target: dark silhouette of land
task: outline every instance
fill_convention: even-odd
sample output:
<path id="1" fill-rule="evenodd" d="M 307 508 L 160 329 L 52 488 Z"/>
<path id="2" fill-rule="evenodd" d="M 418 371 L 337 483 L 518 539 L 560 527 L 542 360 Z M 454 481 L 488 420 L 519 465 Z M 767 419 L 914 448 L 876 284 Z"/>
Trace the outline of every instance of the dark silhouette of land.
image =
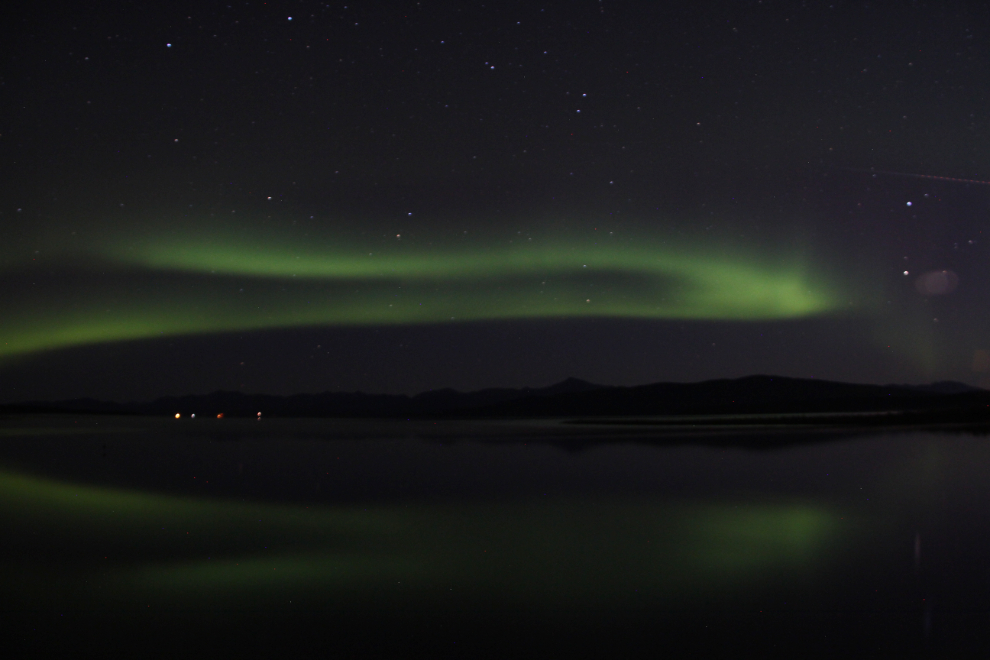
<path id="1" fill-rule="evenodd" d="M 414 396 L 355 393 L 327 393 L 279 396 L 218 391 L 211 394 L 161 398 L 150 402 L 115 403 L 86 399 L 59 401 L 32 401 L 0 407 L 4 413 L 80 413 L 140 415 L 254 417 L 260 412 L 266 417 L 509 419 L 567 418 L 577 423 L 676 425 L 693 424 L 718 425 L 775 424 L 800 425 L 981 424 L 990 419 L 990 392 L 955 382 L 943 382 L 920 386 L 858 384 L 757 375 L 736 379 L 714 380 L 696 383 L 659 383 L 630 387 L 603 386 L 572 378 L 546 388 L 490 389 L 464 393 L 449 389 L 429 391 Z"/>

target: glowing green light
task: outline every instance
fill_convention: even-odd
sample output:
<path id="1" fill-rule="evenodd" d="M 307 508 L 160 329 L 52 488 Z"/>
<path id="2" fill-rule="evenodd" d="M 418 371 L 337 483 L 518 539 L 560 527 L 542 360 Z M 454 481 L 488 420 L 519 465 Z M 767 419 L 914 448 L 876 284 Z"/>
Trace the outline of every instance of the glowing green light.
<path id="1" fill-rule="evenodd" d="M 835 310 L 840 302 L 832 287 L 811 276 L 806 266 L 798 262 L 740 256 L 732 252 L 674 249 L 657 239 L 615 241 L 583 238 L 411 242 L 394 236 L 335 243 L 326 238 L 297 237 L 294 242 L 246 229 L 240 232 L 184 233 L 93 245 L 88 251 L 88 281 L 64 281 L 50 291 L 32 282 L 33 299 L 4 301 L 4 323 L 0 328 L 0 356 L 82 344 L 186 334 L 319 325 L 383 325 L 537 318 L 607 317 L 752 321 L 801 317 Z M 103 276 L 91 275 L 97 266 Z"/>
<path id="2" fill-rule="evenodd" d="M 186 498 L 61 483 L 12 473 L 0 473 L 0 521 L 11 537 L 43 542 L 72 555 L 52 589 L 74 589 L 87 604 L 93 598 L 117 602 L 169 602 L 184 606 L 252 607 L 277 595 L 339 606 L 382 605 L 398 585 L 421 604 L 435 599 L 510 604 L 519 607 L 582 607 L 587 603 L 618 605 L 636 596 L 638 590 L 681 605 L 695 598 L 723 597 L 785 575 L 808 579 L 821 569 L 840 530 L 839 513 L 802 504 L 692 503 L 613 499 L 593 503 L 567 499 L 524 504 L 390 505 L 322 508 Z M 50 576 L 13 576 L 0 572 L 6 584 L 19 584 L 26 599 Z M 457 594 L 436 591 L 437 584 L 458 586 Z M 849 534 L 848 518 L 840 529 Z"/>

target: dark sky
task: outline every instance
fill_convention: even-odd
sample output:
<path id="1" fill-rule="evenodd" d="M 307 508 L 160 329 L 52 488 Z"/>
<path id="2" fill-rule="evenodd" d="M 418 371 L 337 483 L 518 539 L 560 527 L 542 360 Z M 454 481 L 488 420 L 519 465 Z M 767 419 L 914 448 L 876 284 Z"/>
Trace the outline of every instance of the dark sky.
<path id="1" fill-rule="evenodd" d="M 415 3 L 211 2 L 31 4 L 5 22 L 0 102 L 0 401 L 85 396 L 123 400 L 225 389 L 284 394 L 333 390 L 410 393 L 438 387 L 541 386 L 573 376 L 608 384 L 698 380 L 761 373 L 881 383 L 951 379 L 990 386 L 990 236 L 985 237 L 990 180 L 990 10 L 975 3 L 855 3 L 731 2 L 424 2 Z"/>

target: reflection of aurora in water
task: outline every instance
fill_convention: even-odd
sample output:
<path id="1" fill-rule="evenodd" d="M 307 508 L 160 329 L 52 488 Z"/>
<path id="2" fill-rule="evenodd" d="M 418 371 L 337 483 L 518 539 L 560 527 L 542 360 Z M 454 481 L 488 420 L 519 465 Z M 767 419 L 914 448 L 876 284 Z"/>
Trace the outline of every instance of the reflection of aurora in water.
<path id="1" fill-rule="evenodd" d="M 659 240 L 548 239 L 507 241 L 418 242 L 397 238 L 341 244 L 324 238 L 303 237 L 293 243 L 284 236 L 245 231 L 206 234 L 192 231 L 125 241 L 106 241 L 88 249 L 65 251 L 4 275 L 8 283 L 0 354 L 12 355 L 81 344 L 185 334 L 315 325 L 377 325 L 533 318 L 596 317 L 726 320 L 786 319 L 824 313 L 839 307 L 836 290 L 794 258 L 775 260 L 725 251 L 676 249 Z"/>
<path id="2" fill-rule="evenodd" d="M 945 610 L 983 613 L 973 630 L 985 629 L 985 585 L 972 577 L 986 553 L 985 511 L 972 503 L 984 495 L 988 449 L 983 439 L 924 434 L 872 436 L 764 452 L 635 443 L 640 434 L 567 428 L 541 423 L 290 420 L 177 422 L 171 419 L 55 416 L 10 418 L 3 428 L 0 479 L 0 581 L 6 597 L 8 620 L 43 634 L 53 621 L 69 649 L 86 633 L 118 642 L 124 629 L 137 645 L 178 634 L 180 646 L 214 633 L 245 647 L 272 640 L 285 644 L 314 626 L 337 648 L 366 643 L 384 634 L 404 648 L 418 630 L 434 645 L 450 640 L 452 630 L 489 641 L 524 622 L 555 646 L 579 629 L 613 643 L 644 625 L 650 639 L 663 644 L 683 633 L 693 646 L 714 628 L 733 646 L 754 624 L 757 637 L 811 644 L 853 626 L 875 628 L 878 614 L 893 616 L 895 635 L 920 628 L 925 599 L 938 592 Z M 586 449 L 563 452 L 565 436 Z M 529 645 L 534 633 L 517 637 Z"/>
<path id="3" fill-rule="evenodd" d="M 837 530 L 838 514 L 826 509 L 794 504 L 697 503 L 683 504 L 647 500 L 559 501 L 534 505 L 477 504 L 316 508 L 173 497 L 60 483 L 7 472 L 0 476 L 0 516 L 11 537 L 45 545 L 40 558 L 69 553 L 75 560 L 57 571 L 60 588 L 100 602 L 149 602 L 197 607 L 248 607 L 287 595 L 302 603 L 312 599 L 341 605 L 384 604 L 398 598 L 450 602 L 453 588 L 458 602 L 478 600 L 521 607 L 632 606 L 636 588 L 651 594 L 650 600 L 674 598 L 683 606 L 696 597 L 737 597 L 738 591 L 788 575 L 807 579 L 820 567 Z M 3 576 L 8 586 L 21 585 L 24 599 L 46 590 L 52 567 L 44 578 L 28 572 Z"/>

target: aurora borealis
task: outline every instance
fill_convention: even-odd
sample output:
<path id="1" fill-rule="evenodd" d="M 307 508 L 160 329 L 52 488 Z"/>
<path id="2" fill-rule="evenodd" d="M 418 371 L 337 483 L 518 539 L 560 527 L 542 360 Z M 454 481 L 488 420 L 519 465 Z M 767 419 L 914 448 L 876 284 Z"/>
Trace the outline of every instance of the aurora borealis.
<path id="1" fill-rule="evenodd" d="M 109 2 L 19 3 L 4 16 L 0 53 L 0 574 L 6 657 L 610 657 L 857 657 L 869 653 L 955 657 L 985 656 L 990 452 L 982 431 L 990 371 L 990 5 L 970 3 L 577 0 Z"/>
<path id="2" fill-rule="evenodd" d="M 586 241 L 516 236 L 515 240 L 475 242 L 461 238 L 455 245 L 422 244 L 398 235 L 343 249 L 331 234 L 320 241 L 286 241 L 286 234 L 269 236 L 241 228 L 238 232 L 188 232 L 162 237 L 151 235 L 138 243 L 75 256 L 90 258 L 71 281 L 46 290 L 31 286 L 48 300 L 59 302 L 40 314 L 35 300 L 4 300 L 7 317 L 0 354 L 10 356 L 83 344 L 175 335 L 301 326 L 388 325 L 531 318 L 600 317 L 743 321 L 785 319 L 825 313 L 838 306 L 836 294 L 812 278 L 800 261 L 773 264 L 724 253 L 707 255 L 666 245 L 606 236 Z M 32 266 L 44 270 L 75 255 L 62 253 Z M 29 268 L 20 277 L 34 275 Z"/>
<path id="3" fill-rule="evenodd" d="M 735 377 L 757 372 L 864 382 L 988 381 L 978 356 L 990 349 L 990 319 L 979 310 L 988 272 L 982 233 L 988 191 L 984 148 L 990 125 L 981 98 L 986 56 L 969 14 L 938 13 L 945 29 L 929 35 L 930 18 L 914 10 L 892 17 L 859 7 L 688 7 L 465 5 L 452 14 L 428 3 L 388 8 L 304 2 L 297 10 L 250 4 L 142 12 L 123 7 L 90 14 L 26 12 L 10 47 L 0 138 L 0 306 L 0 401 L 70 396 L 143 397 L 227 388 L 290 393 L 328 389 L 412 393 L 428 389 L 539 386 L 574 377 L 614 384 Z M 934 296 L 919 283 L 941 272 L 952 272 L 954 287 Z M 136 359 L 155 380 L 125 375 Z"/>

